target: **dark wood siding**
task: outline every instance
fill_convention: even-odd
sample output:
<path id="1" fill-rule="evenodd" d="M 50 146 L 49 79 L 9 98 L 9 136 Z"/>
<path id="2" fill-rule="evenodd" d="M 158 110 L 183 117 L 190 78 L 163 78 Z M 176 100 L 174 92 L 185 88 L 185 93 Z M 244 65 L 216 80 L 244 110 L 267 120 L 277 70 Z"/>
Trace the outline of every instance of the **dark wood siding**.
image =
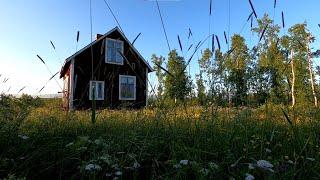
<path id="1" fill-rule="evenodd" d="M 137 108 L 142 107 L 146 105 L 146 75 L 147 67 L 143 61 L 139 57 L 130 47 L 128 43 L 122 37 L 119 32 L 115 31 L 113 33 L 109 34 L 107 38 L 123 40 L 124 44 L 124 54 L 128 62 L 124 59 L 124 64 L 120 65 L 105 63 L 105 49 L 104 44 L 106 39 L 101 40 L 92 47 L 93 53 L 94 80 L 105 82 L 104 101 L 96 101 L 97 108 L 117 108 L 121 106 L 125 106 Z M 74 95 L 74 109 L 84 109 L 91 108 L 91 102 L 89 99 L 89 83 L 91 79 L 92 72 L 91 52 L 91 48 L 88 48 L 77 56 L 76 55 L 74 65 L 75 65 L 74 74 L 76 81 L 74 85 L 75 90 Z M 119 75 L 127 75 L 136 76 L 136 100 L 132 101 L 119 101 Z M 131 68 L 132 64 L 134 64 L 134 68 Z"/>

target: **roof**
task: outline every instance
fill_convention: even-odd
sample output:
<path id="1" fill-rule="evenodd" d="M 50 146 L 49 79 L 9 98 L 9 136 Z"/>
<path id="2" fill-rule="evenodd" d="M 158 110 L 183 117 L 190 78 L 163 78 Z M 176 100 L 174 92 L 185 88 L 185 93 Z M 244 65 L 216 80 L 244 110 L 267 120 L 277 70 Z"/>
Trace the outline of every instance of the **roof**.
<path id="1" fill-rule="evenodd" d="M 117 25 L 116 27 L 112 29 L 106 33 L 101 37 L 98 39 L 97 39 L 89 44 L 72 55 L 66 59 L 64 63 L 60 72 L 60 79 L 63 75 L 63 73 L 64 67 L 69 65 L 72 59 L 76 58 L 75 57 L 83 52 L 100 41 L 104 39 L 109 35 L 115 31 L 118 31 L 123 38 L 127 41 L 131 49 L 138 55 L 140 59 L 142 59 L 144 63 L 145 63 L 151 73 L 153 70 L 153 69 L 149 64 L 137 50 L 133 45 L 127 38 L 121 30 L 120 30 Z"/>

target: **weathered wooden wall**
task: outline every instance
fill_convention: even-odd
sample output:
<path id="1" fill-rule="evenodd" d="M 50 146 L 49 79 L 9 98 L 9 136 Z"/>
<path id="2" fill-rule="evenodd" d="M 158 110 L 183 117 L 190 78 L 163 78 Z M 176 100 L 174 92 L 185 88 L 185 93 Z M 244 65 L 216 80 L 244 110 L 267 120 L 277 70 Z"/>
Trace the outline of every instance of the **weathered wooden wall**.
<path id="1" fill-rule="evenodd" d="M 103 44 L 106 41 L 101 40 L 93 46 L 93 55 L 94 63 L 93 61 L 94 71 L 94 79 L 98 81 L 105 81 L 104 101 L 96 101 L 97 108 L 116 108 L 122 106 L 127 106 L 137 108 L 142 107 L 146 105 L 146 75 L 147 67 L 139 57 L 137 54 L 133 53 L 134 51 L 129 49 L 130 47 L 128 43 L 122 37 L 119 32 L 115 31 L 107 36 L 109 38 L 122 40 L 124 43 L 124 54 L 129 62 L 129 64 L 125 59 L 123 65 L 118 65 L 105 63 L 105 49 Z M 91 79 L 92 70 L 91 69 L 91 49 L 89 48 L 75 57 L 75 65 L 74 76 L 76 77 L 74 99 L 74 109 L 84 109 L 91 108 L 91 102 L 89 99 L 89 83 Z M 119 75 L 129 75 L 136 76 L 136 100 L 132 101 L 119 101 Z M 134 63 L 135 68 L 133 70 L 130 66 Z"/>

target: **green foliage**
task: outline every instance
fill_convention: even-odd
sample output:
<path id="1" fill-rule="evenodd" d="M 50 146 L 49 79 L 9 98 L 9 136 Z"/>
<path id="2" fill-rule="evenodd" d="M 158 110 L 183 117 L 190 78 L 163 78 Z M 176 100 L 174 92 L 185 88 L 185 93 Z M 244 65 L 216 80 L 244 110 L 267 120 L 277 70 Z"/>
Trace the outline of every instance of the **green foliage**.
<path id="1" fill-rule="evenodd" d="M 169 54 L 168 57 L 167 70 L 171 73 L 165 75 L 165 91 L 166 95 L 172 99 L 183 100 L 184 100 L 191 91 L 191 82 L 186 72 L 186 63 L 183 57 L 179 56 L 176 50 L 172 50 Z"/>
<path id="2" fill-rule="evenodd" d="M 165 60 L 165 58 L 161 56 L 159 57 L 157 57 L 154 53 L 151 58 L 151 61 L 155 64 L 154 67 L 153 67 L 156 73 L 156 75 L 158 79 L 158 86 L 157 90 L 158 98 L 161 98 L 163 94 L 164 88 L 164 82 L 165 74 L 164 74 L 159 66 L 161 66 L 162 67 Z"/>
<path id="3" fill-rule="evenodd" d="M 316 109 L 302 109 L 297 112 L 294 119 L 294 112 L 284 106 L 270 103 L 263 105 L 256 109 L 246 108 L 233 109 L 220 108 L 216 110 L 213 117 L 211 110 L 196 106 L 180 107 L 158 107 L 134 111 L 117 110 L 119 111 L 108 110 L 98 111 L 97 124 L 90 124 L 90 111 L 63 112 L 57 107 L 47 107 L 56 103 L 46 100 L 46 105 L 32 109 L 24 120 L 17 126 L 15 121 L 3 119 L 0 129 L 0 178 L 17 179 L 15 178 L 38 179 L 64 178 L 71 179 L 112 179 L 116 177 L 124 179 L 152 179 L 156 178 L 167 179 L 226 179 L 230 178 L 243 179 L 248 172 L 258 179 L 315 179 L 319 178 L 320 163 L 319 136 L 318 132 L 320 125 L 317 119 L 320 115 L 320 111 Z M 274 166 L 271 170 L 260 168 L 256 162 L 260 160 L 266 160 Z M 288 117 L 293 121 L 293 125 L 289 124 L 283 115 L 282 108 L 286 112 Z"/>
<path id="4" fill-rule="evenodd" d="M 205 87 L 204 82 L 202 77 L 202 73 L 199 74 L 201 75 L 197 75 L 196 79 L 197 91 L 198 103 L 201 105 L 205 105 L 206 97 L 205 91 Z"/>
<path id="5" fill-rule="evenodd" d="M 24 94 L 19 98 L 18 98 L 8 95 L 1 94 L 0 97 L 0 118 L 2 118 L 8 120 L 21 120 L 25 118 L 32 108 L 41 106 L 42 105 L 42 101 L 38 98 L 34 98 L 28 95 Z"/>
<path id="6" fill-rule="evenodd" d="M 231 45 L 231 49 L 233 49 L 232 53 L 227 57 L 226 64 L 226 68 L 229 76 L 228 77 L 228 82 L 230 85 L 231 89 L 234 89 L 234 95 L 233 102 L 236 106 L 241 105 L 245 105 L 246 101 L 246 97 L 248 92 L 247 82 L 248 76 L 247 78 L 248 65 L 250 60 L 249 59 L 248 49 L 245 43 L 245 41 L 243 37 L 239 35 L 234 35 L 232 38 Z"/>

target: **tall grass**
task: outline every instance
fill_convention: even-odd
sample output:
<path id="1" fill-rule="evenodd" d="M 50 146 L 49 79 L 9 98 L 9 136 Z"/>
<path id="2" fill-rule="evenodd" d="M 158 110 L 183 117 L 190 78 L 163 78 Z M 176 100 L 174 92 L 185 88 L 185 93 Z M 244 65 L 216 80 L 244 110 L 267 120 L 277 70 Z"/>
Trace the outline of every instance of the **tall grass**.
<path id="1" fill-rule="evenodd" d="M 29 110 L 26 116 L 22 117 L 17 121 L 17 111 L 8 116 L 7 111 L 1 111 L 0 144 L 0 178 L 12 178 L 43 179 L 47 178 L 64 179 L 111 179 L 115 177 L 125 179 L 225 179 L 229 178 L 242 179 L 251 174 L 257 179 L 303 179 L 320 178 L 320 159 L 318 110 L 301 110 L 291 126 L 283 115 L 281 108 L 286 109 L 291 119 L 292 111 L 283 107 L 269 104 L 267 109 L 263 106 L 256 109 L 247 108 L 231 109 L 218 108 L 214 113 L 208 108 L 194 106 L 169 108 L 159 108 L 136 110 L 107 110 L 99 111 L 96 124 L 91 124 L 89 111 L 79 111 L 67 113 L 59 108 L 59 102 L 46 101 L 35 105 L 26 101 L 27 107 L 20 106 Z M 266 160 L 274 166 L 270 169 L 257 166 L 258 160 Z"/>

